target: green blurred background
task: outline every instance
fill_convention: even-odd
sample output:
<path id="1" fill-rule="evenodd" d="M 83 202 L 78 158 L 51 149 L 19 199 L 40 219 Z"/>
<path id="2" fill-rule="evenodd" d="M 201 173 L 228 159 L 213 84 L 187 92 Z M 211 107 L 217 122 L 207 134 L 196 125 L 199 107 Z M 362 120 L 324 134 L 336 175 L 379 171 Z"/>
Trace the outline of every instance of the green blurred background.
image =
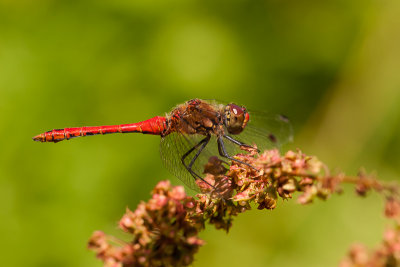
<path id="1" fill-rule="evenodd" d="M 355 174 L 361 166 L 387 180 L 397 180 L 400 176 L 400 0 L 261 1 L 107 0 L 100 1 L 24 0 L 0 0 L 0 206 L 1 266 L 102 266 L 86 248 L 86 242 L 94 230 L 103 230 L 107 233 L 122 237 L 116 225 L 127 206 L 134 209 L 140 200 L 147 200 L 154 185 L 161 179 L 171 179 L 174 184 L 182 184 L 164 168 L 159 157 L 157 136 L 131 135 L 113 135 L 82 138 L 56 144 L 43 144 L 32 142 L 31 137 L 47 130 L 66 127 L 136 122 L 168 111 L 177 104 L 196 97 L 236 102 L 258 110 L 287 114 L 292 120 L 295 132 L 294 142 L 284 149 L 301 148 L 305 153 L 316 155 L 332 168 Z M 355 197 L 351 187 L 345 187 L 345 194 L 307 206 L 298 206 L 295 201 L 279 202 L 275 211 L 250 211 L 236 218 L 230 234 L 209 227 L 200 235 L 207 243 L 196 256 L 195 266 L 336 266 L 353 242 L 360 241 L 372 247 L 377 245 L 388 222 L 382 217 L 382 200 L 373 194 L 364 199 Z"/>

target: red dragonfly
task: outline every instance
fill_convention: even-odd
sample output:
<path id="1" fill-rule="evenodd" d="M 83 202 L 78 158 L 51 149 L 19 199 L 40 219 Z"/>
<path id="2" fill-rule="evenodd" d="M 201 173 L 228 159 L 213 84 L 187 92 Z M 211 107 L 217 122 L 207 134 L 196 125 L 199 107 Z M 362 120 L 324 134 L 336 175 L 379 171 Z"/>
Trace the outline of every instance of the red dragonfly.
<path id="1" fill-rule="evenodd" d="M 292 131 L 291 126 L 287 118 L 281 115 L 271 116 L 264 113 L 248 111 L 245 107 L 234 104 L 222 104 L 215 101 L 193 99 L 176 107 L 164 117 L 158 116 L 141 122 L 128 124 L 57 129 L 43 133 L 33 137 L 33 141 L 48 142 L 58 142 L 76 137 L 102 134 L 121 133 L 139 133 L 157 135 L 161 136 L 160 150 L 162 159 L 168 169 L 188 186 L 194 190 L 198 190 L 196 180 L 200 179 L 207 183 L 203 178 L 204 166 L 212 156 L 233 161 L 254 167 L 233 157 L 236 153 L 241 152 L 240 147 L 251 147 L 256 144 L 259 149 L 278 147 L 292 138 Z M 207 145 L 212 142 L 215 145 Z"/>

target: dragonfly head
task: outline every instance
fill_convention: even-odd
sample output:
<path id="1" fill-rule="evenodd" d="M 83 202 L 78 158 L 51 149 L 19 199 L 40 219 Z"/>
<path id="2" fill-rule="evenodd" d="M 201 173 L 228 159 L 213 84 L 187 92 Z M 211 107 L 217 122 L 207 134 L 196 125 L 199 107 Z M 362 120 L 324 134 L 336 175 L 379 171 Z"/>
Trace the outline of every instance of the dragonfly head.
<path id="1" fill-rule="evenodd" d="M 236 105 L 234 104 L 228 104 L 225 108 L 225 115 L 224 122 L 227 129 L 230 134 L 240 134 L 246 126 L 246 125 L 249 120 L 249 114 L 246 109 L 245 107 Z"/>

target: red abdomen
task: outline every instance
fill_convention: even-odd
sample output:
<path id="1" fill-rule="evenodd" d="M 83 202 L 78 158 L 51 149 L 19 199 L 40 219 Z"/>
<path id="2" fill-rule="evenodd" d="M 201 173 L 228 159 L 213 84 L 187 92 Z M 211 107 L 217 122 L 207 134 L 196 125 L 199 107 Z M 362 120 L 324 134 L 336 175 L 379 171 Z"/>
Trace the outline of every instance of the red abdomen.
<path id="1" fill-rule="evenodd" d="M 34 141 L 47 142 L 53 142 L 55 143 L 63 140 L 67 140 L 75 137 L 95 135 L 101 134 L 124 133 L 138 133 L 158 135 L 162 135 L 162 133 L 166 131 L 167 121 L 165 117 L 157 116 L 148 120 L 136 123 L 128 124 L 115 125 L 105 126 L 99 126 L 79 127 L 73 128 L 55 129 L 38 135 L 32 138 Z"/>

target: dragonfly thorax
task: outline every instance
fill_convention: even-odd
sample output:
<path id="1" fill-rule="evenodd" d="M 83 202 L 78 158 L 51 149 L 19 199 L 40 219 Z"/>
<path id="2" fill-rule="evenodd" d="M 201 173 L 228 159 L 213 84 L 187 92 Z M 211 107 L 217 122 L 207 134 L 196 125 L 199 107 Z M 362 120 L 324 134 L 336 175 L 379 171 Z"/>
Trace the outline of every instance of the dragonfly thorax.
<path id="1" fill-rule="evenodd" d="M 224 122 L 223 118 L 224 110 L 223 106 L 212 105 L 207 102 L 196 99 L 193 99 L 182 105 L 177 106 L 167 117 L 168 126 L 163 135 L 165 136 L 173 132 L 179 132 L 183 134 L 193 135 L 194 134 L 207 136 L 208 135 L 220 135 L 223 131 Z"/>

